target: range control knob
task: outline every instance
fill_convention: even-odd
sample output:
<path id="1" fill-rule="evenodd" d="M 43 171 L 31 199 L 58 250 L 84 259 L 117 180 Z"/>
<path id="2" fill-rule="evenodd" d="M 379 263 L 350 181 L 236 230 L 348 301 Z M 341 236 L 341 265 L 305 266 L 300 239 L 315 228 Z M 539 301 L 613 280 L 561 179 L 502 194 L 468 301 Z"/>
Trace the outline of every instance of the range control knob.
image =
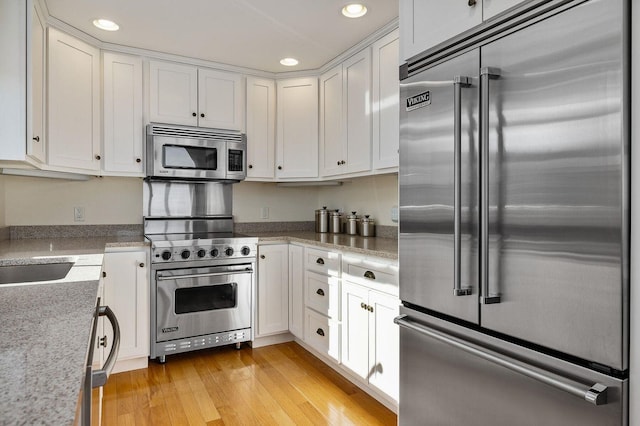
<path id="1" fill-rule="evenodd" d="M 231 256 L 234 254 L 234 251 L 232 247 L 227 247 L 225 250 L 225 255 L 230 257 Z"/>
<path id="2" fill-rule="evenodd" d="M 210 251 L 210 255 L 213 257 L 218 257 L 219 253 L 219 250 L 216 248 L 215 248 Z"/>
<path id="3" fill-rule="evenodd" d="M 161 255 L 162 259 L 166 261 L 171 259 L 172 255 L 173 254 L 169 251 L 163 251 Z"/>
<path id="4" fill-rule="evenodd" d="M 189 250 L 183 250 L 181 253 L 182 260 L 183 259 L 188 259 L 190 257 L 191 253 Z"/>
<path id="5" fill-rule="evenodd" d="M 202 258 L 206 256 L 206 250 L 202 249 L 201 249 L 197 251 L 197 256 L 200 258 Z"/>
<path id="6" fill-rule="evenodd" d="M 244 246 L 243 248 L 242 246 L 241 252 L 243 256 L 248 256 L 251 252 L 250 248 L 248 246 Z"/>

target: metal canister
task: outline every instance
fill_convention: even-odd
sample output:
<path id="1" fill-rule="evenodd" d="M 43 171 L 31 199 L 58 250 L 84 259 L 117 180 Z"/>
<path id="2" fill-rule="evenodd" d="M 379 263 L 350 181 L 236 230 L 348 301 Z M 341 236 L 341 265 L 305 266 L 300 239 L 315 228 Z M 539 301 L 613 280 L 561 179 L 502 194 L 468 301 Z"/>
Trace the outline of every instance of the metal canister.
<path id="1" fill-rule="evenodd" d="M 373 219 L 369 218 L 369 215 L 365 215 L 364 217 L 360 219 L 360 235 L 364 237 L 371 237 L 375 236 L 375 223 Z"/>
<path id="2" fill-rule="evenodd" d="M 315 210 L 315 232 L 320 233 L 324 233 L 329 232 L 329 212 L 326 206 L 323 206 L 322 209 Z"/>
<path id="3" fill-rule="evenodd" d="M 341 216 L 340 211 L 337 210 L 330 212 L 329 223 L 329 232 L 332 233 L 341 233 Z"/>
<path id="4" fill-rule="evenodd" d="M 354 211 L 350 213 L 352 214 L 346 216 L 345 233 L 349 235 L 357 235 L 357 224 L 358 226 L 357 219 L 358 219 L 355 211 Z"/>

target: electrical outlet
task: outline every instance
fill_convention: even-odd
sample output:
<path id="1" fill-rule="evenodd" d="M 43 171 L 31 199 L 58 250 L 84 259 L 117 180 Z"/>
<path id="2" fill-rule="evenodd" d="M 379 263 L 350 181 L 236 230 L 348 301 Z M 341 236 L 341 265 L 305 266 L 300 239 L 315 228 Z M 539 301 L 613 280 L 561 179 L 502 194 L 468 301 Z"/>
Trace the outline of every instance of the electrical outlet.
<path id="1" fill-rule="evenodd" d="M 398 218 L 398 206 L 393 206 L 391 209 L 391 218 L 392 222 L 397 223 L 399 219 Z"/>
<path id="2" fill-rule="evenodd" d="M 269 217 L 269 208 L 267 207 L 261 207 L 260 210 L 260 218 L 263 219 L 268 219 Z"/>
<path id="3" fill-rule="evenodd" d="M 74 207 L 74 221 L 77 222 L 83 222 L 85 219 L 85 212 L 84 207 Z"/>

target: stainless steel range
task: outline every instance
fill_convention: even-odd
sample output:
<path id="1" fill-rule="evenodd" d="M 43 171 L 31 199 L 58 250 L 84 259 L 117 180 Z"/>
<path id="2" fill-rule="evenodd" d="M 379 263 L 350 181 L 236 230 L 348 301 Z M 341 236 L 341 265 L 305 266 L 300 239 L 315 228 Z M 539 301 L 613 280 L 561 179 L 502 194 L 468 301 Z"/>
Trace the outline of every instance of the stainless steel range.
<path id="1" fill-rule="evenodd" d="M 227 183 L 147 180 L 144 187 L 145 236 L 151 243 L 150 309 L 151 313 L 150 358 L 165 362 L 167 355 L 234 343 L 239 348 L 241 343 L 253 340 L 253 304 L 256 282 L 255 274 L 256 266 L 257 238 L 234 234 L 231 212 L 231 185 Z"/>

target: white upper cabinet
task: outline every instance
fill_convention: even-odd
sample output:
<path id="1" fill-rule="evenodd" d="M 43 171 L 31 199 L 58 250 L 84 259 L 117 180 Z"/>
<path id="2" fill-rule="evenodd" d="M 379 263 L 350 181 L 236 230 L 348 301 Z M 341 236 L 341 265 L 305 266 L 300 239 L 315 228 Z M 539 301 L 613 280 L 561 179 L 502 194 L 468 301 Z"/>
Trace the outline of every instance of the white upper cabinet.
<path id="1" fill-rule="evenodd" d="M 238 130 L 239 131 L 243 130 L 244 99 L 243 82 L 242 75 L 200 68 L 198 71 L 198 126 L 203 127 Z"/>
<path id="2" fill-rule="evenodd" d="M 150 71 L 149 81 L 150 85 L 149 97 L 150 105 L 150 121 L 154 122 L 198 126 L 198 71 L 196 67 L 172 63 L 150 61 L 149 67 Z"/>
<path id="3" fill-rule="evenodd" d="M 523 0 L 400 0 L 399 10 L 400 20 L 400 57 L 403 62 L 413 56 L 418 54 L 463 32 L 470 29 L 525 1 Z"/>
<path id="4" fill-rule="evenodd" d="M 523 2 L 523 0 L 482 0 L 483 12 L 483 20 L 487 20 L 516 5 Z"/>
<path id="5" fill-rule="evenodd" d="M 400 0 L 400 21 L 401 59 L 404 61 L 413 56 L 477 25 L 482 22 L 482 0 L 471 1 L 463 0 Z"/>
<path id="6" fill-rule="evenodd" d="M 345 158 L 346 154 L 343 149 L 344 145 L 343 120 L 343 70 L 342 63 L 323 74 L 320 79 L 320 157 L 322 164 L 321 168 L 323 176 L 328 176 L 340 174 L 344 168 L 342 162 Z"/>
<path id="7" fill-rule="evenodd" d="M 276 92 L 275 82 L 271 80 L 252 77 L 247 77 L 247 101 L 246 124 L 247 146 L 247 180 L 274 179 L 275 152 Z"/>
<path id="8" fill-rule="evenodd" d="M 31 133 L 27 132 L 27 154 L 33 159 L 41 163 L 46 163 L 46 146 L 44 120 L 45 113 L 44 106 L 45 57 L 45 28 L 44 21 L 39 14 L 34 4 L 31 8 L 30 35 L 31 57 L 31 92 L 30 113 L 31 125 L 27 124 L 27 129 L 31 128 Z"/>
<path id="9" fill-rule="evenodd" d="M 143 154 L 144 132 L 143 128 L 142 77 L 142 61 L 141 57 L 103 52 L 103 126 L 104 130 L 103 143 L 103 168 L 106 174 L 134 175 L 143 176 Z"/>
<path id="10" fill-rule="evenodd" d="M 395 30 L 373 44 L 372 49 L 373 88 L 372 93 L 373 129 L 372 154 L 372 168 L 376 171 L 383 169 L 387 172 L 392 168 L 397 169 L 399 162 L 399 72 L 398 68 L 399 54 L 399 41 L 398 37 L 399 31 Z"/>
<path id="11" fill-rule="evenodd" d="M 320 144 L 322 176 L 331 176 L 362 172 L 370 170 L 371 166 L 371 53 L 370 49 L 366 48 L 321 76 L 320 113 Z"/>
<path id="12" fill-rule="evenodd" d="M 180 64 L 155 61 L 150 61 L 150 94 L 150 120 L 154 122 L 237 130 L 243 130 L 243 116 L 244 106 L 243 99 L 242 76 L 235 74 Z"/>
<path id="13" fill-rule="evenodd" d="M 100 142 L 100 51 L 92 46 L 53 28 L 48 28 L 48 121 L 48 162 L 50 166 L 73 170 L 99 172 L 101 163 Z"/>
<path id="14" fill-rule="evenodd" d="M 279 80 L 277 84 L 277 134 L 276 157 L 276 178 L 280 179 L 299 178 L 316 178 L 318 174 L 318 82 L 317 78 L 300 78 L 296 79 Z"/>

